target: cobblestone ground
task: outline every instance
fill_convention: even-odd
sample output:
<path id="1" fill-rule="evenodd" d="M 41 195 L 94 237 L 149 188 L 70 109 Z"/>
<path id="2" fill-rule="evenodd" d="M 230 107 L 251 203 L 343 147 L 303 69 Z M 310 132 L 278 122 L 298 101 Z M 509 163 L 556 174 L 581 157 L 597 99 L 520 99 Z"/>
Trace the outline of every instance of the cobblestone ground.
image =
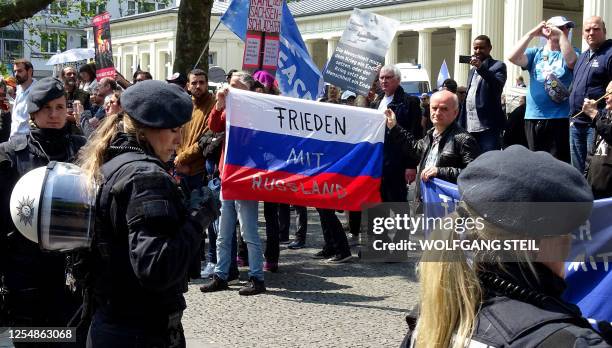
<path id="1" fill-rule="evenodd" d="M 406 331 L 405 314 L 415 303 L 417 296 L 417 286 L 412 263 L 368 263 L 356 260 L 343 264 L 330 264 L 311 258 L 323 245 L 318 215 L 315 210 L 309 209 L 308 232 L 306 249 L 290 250 L 281 244 L 280 266 L 278 273 L 265 272 L 267 293 L 255 296 L 245 297 L 238 295 L 239 285 L 230 286 L 231 290 L 205 294 L 199 291 L 200 282 L 191 283 L 186 297 L 188 306 L 183 321 L 189 347 L 398 347 Z M 260 235 L 265 238 L 263 211 L 260 204 Z M 241 280 L 245 281 L 247 277 L 247 268 L 241 268 Z M 357 247 L 352 247 L 353 255 L 357 256 Z"/>

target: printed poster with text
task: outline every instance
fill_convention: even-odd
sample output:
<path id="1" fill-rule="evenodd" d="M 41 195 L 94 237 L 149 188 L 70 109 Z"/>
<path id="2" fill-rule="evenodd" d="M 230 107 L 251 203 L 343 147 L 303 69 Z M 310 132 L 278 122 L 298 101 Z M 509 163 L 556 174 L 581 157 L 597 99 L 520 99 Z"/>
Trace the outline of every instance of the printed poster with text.
<path id="1" fill-rule="evenodd" d="M 247 21 L 247 31 L 243 61 L 243 70 L 253 70 L 264 69 L 269 71 L 273 76 L 277 66 L 280 44 L 280 29 L 282 13 L 283 0 L 250 0 L 249 9 L 249 13 Z"/>
<path id="2" fill-rule="evenodd" d="M 115 74 L 115 71 L 112 52 L 110 24 L 110 15 L 107 11 L 93 18 L 94 45 L 95 51 L 96 75 L 98 81 L 105 77 L 110 77 L 114 78 Z"/>
<path id="3" fill-rule="evenodd" d="M 399 22 L 395 20 L 358 9 L 354 9 L 336 49 L 324 72 L 324 81 L 345 90 L 352 91 L 359 95 L 367 95 L 379 69 L 384 65 L 386 53 L 395 35 Z"/>

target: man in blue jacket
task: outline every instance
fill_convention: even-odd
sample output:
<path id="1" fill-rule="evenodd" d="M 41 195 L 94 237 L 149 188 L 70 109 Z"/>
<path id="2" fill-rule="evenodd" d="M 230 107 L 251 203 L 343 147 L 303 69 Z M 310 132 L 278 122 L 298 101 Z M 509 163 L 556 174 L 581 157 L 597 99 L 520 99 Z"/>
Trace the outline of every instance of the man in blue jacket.
<path id="1" fill-rule="evenodd" d="M 471 134 L 477 141 L 483 153 L 487 151 L 500 149 L 500 135 L 505 123 L 505 117 L 501 103 L 501 95 L 507 78 L 506 65 L 501 61 L 493 59 L 490 55 L 492 47 L 489 37 L 485 35 L 478 35 L 473 42 L 473 54 L 470 61 L 471 69 L 468 78 L 467 96 L 461 109 L 459 124 Z"/>
<path id="2" fill-rule="evenodd" d="M 575 115 L 581 111 L 585 98 L 596 100 L 604 95 L 606 86 L 612 79 L 612 39 L 606 40 L 606 27 L 601 17 L 593 16 L 585 21 L 583 27 L 583 38 L 590 47 L 580 55 L 574 67 L 574 79 L 572 91 L 570 95 L 570 115 Z M 572 165 L 580 171 L 584 173 L 587 152 L 591 152 L 594 132 L 592 121 L 587 115 L 582 114 L 578 117 L 570 118 L 570 151 Z M 603 100 L 598 106 L 599 110 L 603 110 L 605 104 Z"/>

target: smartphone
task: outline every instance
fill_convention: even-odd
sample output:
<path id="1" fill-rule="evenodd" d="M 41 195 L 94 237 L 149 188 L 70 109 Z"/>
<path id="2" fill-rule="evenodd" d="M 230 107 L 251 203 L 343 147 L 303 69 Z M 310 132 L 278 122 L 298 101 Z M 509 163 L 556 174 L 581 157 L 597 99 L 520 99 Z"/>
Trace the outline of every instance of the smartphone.
<path id="1" fill-rule="evenodd" d="M 459 58 L 459 63 L 468 64 L 469 64 L 472 58 L 472 56 L 464 55 L 460 55 Z"/>

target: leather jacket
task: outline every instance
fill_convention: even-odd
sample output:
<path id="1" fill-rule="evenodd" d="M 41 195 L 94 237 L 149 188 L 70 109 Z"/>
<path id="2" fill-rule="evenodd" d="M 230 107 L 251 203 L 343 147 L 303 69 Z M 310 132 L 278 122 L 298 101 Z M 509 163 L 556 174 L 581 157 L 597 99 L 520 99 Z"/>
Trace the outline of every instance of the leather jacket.
<path id="1" fill-rule="evenodd" d="M 439 155 L 436 164 L 438 171 L 437 178 L 450 182 L 455 183 L 461 171 L 480 154 L 480 149 L 474 137 L 472 136 L 454 121 L 441 135 L 438 146 Z M 411 133 L 397 124 L 394 128 L 389 131 L 389 140 L 393 143 L 399 145 L 403 156 L 408 156 L 419 161 L 419 169 L 417 173 L 418 178 L 423 169 L 428 155 L 433 146 L 433 134 L 434 128 L 430 129 L 422 139 L 418 140 Z M 417 185 L 417 197 L 420 197 L 420 185 Z"/>

